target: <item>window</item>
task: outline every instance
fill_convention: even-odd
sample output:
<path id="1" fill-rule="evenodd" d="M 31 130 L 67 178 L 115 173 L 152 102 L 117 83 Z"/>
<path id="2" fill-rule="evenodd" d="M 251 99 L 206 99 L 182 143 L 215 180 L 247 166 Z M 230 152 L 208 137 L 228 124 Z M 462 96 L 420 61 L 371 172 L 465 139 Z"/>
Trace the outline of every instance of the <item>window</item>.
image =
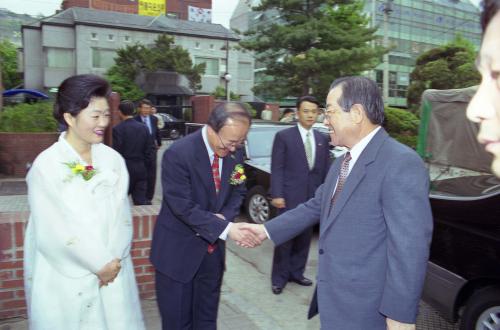
<path id="1" fill-rule="evenodd" d="M 212 44 L 210 44 L 210 50 L 214 50 L 214 45 Z"/>
<path id="2" fill-rule="evenodd" d="M 113 50 L 102 49 L 92 48 L 92 67 L 95 68 L 100 68 L 107 69 L 114 65 L 114 59 L 117 53 Z"/>
<path id="3" fill-rule="evenodd" d="M 114 41 L 114 35 L 113 34 L 109 34 L 108 37 L 108 41 Z"/>
<path id="4" fill-rule="evenodd" d="M 125 42 L 130 42 L 131 40 L 130 36 L 125 36 L 124 39 Z"/>
<path id="5" fill-rule="evenodd" d="M 239 80 L 252 80 L 252 70 L 251 63 L 245 62 L 239 62 L 238 65 L 238 70 Z"/>
<path id="6" fill-rule="evenodd" d="M 400 56 L 393 55 L 389 55 L 389 63 L 392 64 L 409 66 L 413 66 L 415 65 L 415 61 L 411 58 L 404 57 Z"/>
<path id="7" fill-rule="evenodd" d="M 98 40 L 98 36 L 97 33 L 91 33 L 91 40 Z"/>
<path id="8" fill-rule="evenodd" d="M 205 63 L 206 65 L 205 71 L 204 75 L 218 76 L 219 74 L 219 59 L 215 58 L 197 57 L 195 57 L 195 64 Z"/>
<path id="9" fill-rule="evenodd" d="M 74 59 L 73 50 L 68 49 L 52 48 L 47 48 L 47 67 L 54 68 L 74 68 Z"/>

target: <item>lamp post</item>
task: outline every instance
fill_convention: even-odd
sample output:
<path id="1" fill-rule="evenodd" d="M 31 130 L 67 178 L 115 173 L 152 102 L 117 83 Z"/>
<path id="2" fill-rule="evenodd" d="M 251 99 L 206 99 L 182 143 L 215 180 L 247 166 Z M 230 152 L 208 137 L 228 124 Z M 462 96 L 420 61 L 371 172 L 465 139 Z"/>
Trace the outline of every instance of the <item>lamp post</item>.
<path id="1" fill-rule="evenodd" d="M 384 103 L 388 105 L 389 95 L 389 56 L 387 52 L 383 56 L 383 93 Z M 389 16 L 393 10 L 392 5 L 393 0 L 387 0 L 385 3 L 383 13 L 384 11 L 383 30 L 384 34 L 383 35 L 383 43 L 385 48 L 388 48 L 389 44 L 388 37 L 388 24 Z"/>
<path id="2" fill-rule="evenodd" d="M 232 78 L 230 74 L 226 71 L 226 72 L 223 77 L 224 81 L 225 79 L 226 96 L 226 101 L 230 101 L 230 96 L 229 83 L 231 79 Z"/>
<path id="3" fill-rule="evenodd" d="M 229 40 L 227 36 L 226 37 L 225 50 L 226 52 L 225 56 L 226 62 L 226 66 L 224 75 L 221 77 L 223 78 L 225 82 L 226 98 L 227 101 L 231 101 L 230 100 L 229 83 L 231 79 L 231 76 L 228 71 L 229 67 Z"/>

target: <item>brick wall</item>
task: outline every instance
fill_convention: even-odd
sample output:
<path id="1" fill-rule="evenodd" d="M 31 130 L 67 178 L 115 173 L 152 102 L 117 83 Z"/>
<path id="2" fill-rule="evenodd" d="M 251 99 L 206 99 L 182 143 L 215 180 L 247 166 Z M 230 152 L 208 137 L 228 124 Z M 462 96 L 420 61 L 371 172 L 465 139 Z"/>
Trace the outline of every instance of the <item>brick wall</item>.
<path id="1" fill-rule="evenodd" d="M 39 153 L 57 141 L 58 137 L 58 133 L 10 133 L 0 132 L 0 173 L 11 176 L 20 177 L 24 177 L 27 172 L 27 165 L 32 163 Z"/>
<path id="2" fill-rule="evenodd" d="M 0 319 L 9 318 L 19 316 L 26 316 L 26 305 L 24 297 L 23 266 L 23 241 L 25 225 L 29 217 L 29 212 L 13 212 L 11 213 L 0 213 Z M 147 298 L 154 297 L 154 270 L 148 259 L 149 257 L 152 232 L 160 206 L 154 205 L 152 206 L 137 206 L 133 207 L 133 213 L 134 233 L 131 253 L 134 265 L 137 282 L 141 298 Z"/>

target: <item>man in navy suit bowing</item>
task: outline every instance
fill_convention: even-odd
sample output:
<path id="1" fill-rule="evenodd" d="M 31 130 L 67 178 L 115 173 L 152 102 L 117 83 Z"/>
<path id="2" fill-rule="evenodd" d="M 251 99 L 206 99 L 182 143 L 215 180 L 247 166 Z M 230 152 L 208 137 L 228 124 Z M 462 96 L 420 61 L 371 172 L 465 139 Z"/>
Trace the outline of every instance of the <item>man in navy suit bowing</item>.
<path id="1" fill-rule="evenodd" d="M 138 121 L 144 123 L 147 127 L 150 134 L 152 144 L 154 149 L 153 156 L 146 164 L 147 170 L 147 184 L 146 197 L 149 204 L 154 197 L 156 178 L 156 164 L 157 162 L 156 151 L 161 145 L 161 138 L 160 133 L 158 127 L 158 119 L 152 115 L 152 110 L 153 106 L 150 100 L 144 99 L 139 102 L 138 107 L 138 114 L 134 118 Z"/>
<path id="2" fill-rule="evenodd" d="M 323 183 L 329 167 L 329 138 L 311 128 L 318 118 L 319 110 L 319 102 L 312 96 L 302 96 L 297 102 L 297 114 L 298 122 L 296 126 L 281 131 L 276 134 L 273 145 L 271 168 L 271 187 L 272 205 L 277 208 L 279 214 L 291 209 L 313 197 L 316 189 Z M 289 280 L 301 285 L 308 286 L 312 285 L 312 281 L 304 276 L 305 267 L 307 260 L 313 228 L 309 227 L 292 239 L 275 247 L 274 252 L 272 271 L 272 292 L 279 295 Z"/>
<path id="3" fill-rule="evenodd" d="M 162 206 L 154 230 L 150 259 L 156 270 L 156 291 L 163 329 L 216 329 L 217 313 L 224 267 L 225 251 L 225 240 L 228 235 L 231 239 L 255 246 L 256 242 L 251 233 L 240 230 L 240 225 L 232 222 L 239 212 L 245 192 L 244 178 L 237 174 L 239 166 L 243 164 L 242 148 L 251 123 L 251 116 L 240 103 L 220 103 L 211 113 L 207 125 L 200 130 L 177 141 L 164 153 L 162 164 L 162 175 L 163 197 Z"/>

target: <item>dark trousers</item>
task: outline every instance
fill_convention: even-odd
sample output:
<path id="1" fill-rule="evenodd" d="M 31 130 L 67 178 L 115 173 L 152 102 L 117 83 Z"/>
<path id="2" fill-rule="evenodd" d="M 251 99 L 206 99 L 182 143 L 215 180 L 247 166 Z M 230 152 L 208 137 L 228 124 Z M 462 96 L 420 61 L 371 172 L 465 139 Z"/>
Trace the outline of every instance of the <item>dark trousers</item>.
<path id="1" fill-rule="evenodd" d="M 217 316 L 223 273 L 223 267 L 224 263 L 222 249 L 218 247 L 212 254 L 206 254 L 202 262 L 198 271 L 191 282 L 185 283 L 178 282 L 161 273 L 156 270 L 156 289 L 157 301 L 162 320 L 162 330 L 215 330 L 217 327 Z"/>
<path id="2" fill-rule="evenodd" d="M 156 175 L 157 166 L 157 162 L 156 151 L 154 151 L 154 155 L 152 160 L 151 161 L 146 163 L 147 181 L 146 196 L 147 200 L 151 201 L 153 199 L 155 191 Z"/>
<path id="3" fill-rule="evenodd" d="M 313 227 L 306 229 L 306 230 L 294 238 L 280 245 L 275 247 L 274 251 L 272 271 L 272 285 L 284 288 L 287 282 L 291 279 L 302 279 L 307 261 L 310 244 L 313 232 Z"/>
<path id="4" fill-rule="evenodd" d="M 146 192 L 147 186 L 147 174 L 145 165 L 145 161 L 126 160 L 126 164 L 130 179 L 129 182 L 129 189 L 128 193 L 132 196 L 133 203 L 136 205 L 141 205 L 147 202 Z"/>

